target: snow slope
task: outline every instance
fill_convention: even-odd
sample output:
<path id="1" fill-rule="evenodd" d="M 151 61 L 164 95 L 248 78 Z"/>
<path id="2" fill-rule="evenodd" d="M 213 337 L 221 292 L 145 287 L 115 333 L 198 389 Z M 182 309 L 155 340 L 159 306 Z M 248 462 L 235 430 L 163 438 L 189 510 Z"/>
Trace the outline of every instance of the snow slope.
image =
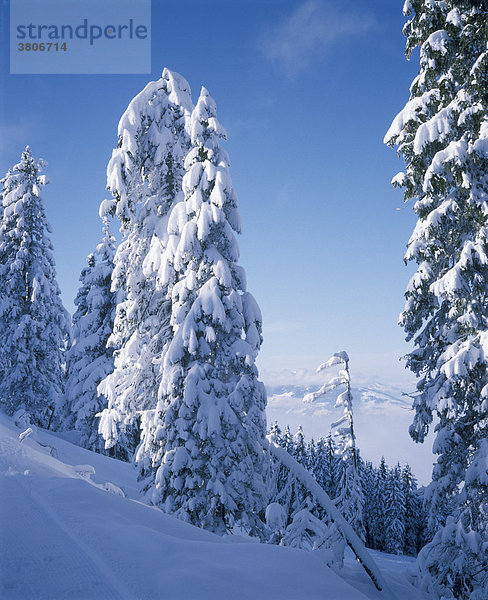
<path id="1" fill-rule="evenodd" d="M 417 444 L 409 436 L 408 429 L 414 414 L 411 408 L 411 399 L 401 393 L 413 390 L 413 386 L 407 390 L 399 386 L 368 381 L 358 385 L 353 381 L 353 404 L 355 428 L 358 446 L 363 457 L 378 465 L 383 455 L 389 465 L 409 463 L 420 484 L 425 485 L 431 481 L 432 465 L 435 459 L 432 453 L 432 445 L 433 437 L 432 432 L 423 444 Z M 327 379 L 328 375 L 323 373 L 317 374 L 303 370 L 299 372 L 284 371 L 278 374 L 270 373 L 263 377 L 268 393 L 268 404 L 267 409 L 268 425 L 277 420 L 282 429 L 288 424 L 294 433 L 300 423 L 308 440 L 311 436 L 316 439 L 329 433 L 331 423 L 342 415 L 342 408 L 334 408 L 335 398 L 340 390 L 312 403 L 304 403 L 303 398 L 306 393 L 318 390 Z"/>
<path id="2" fill-rule="evenodd" d="M 5 600 L 130 600 L 281 599 L 362 600 L 366 598 L 409 599 L 425 598 L 410 587 L 403 572 L 384 573 L 395 593 L 379 594 L 351 558 L 345 567 L 346 581 L 323 565 L 316 555 L 293 549 L 259 544 L 234 538 L 221 538 L 175 519 L 137 501 L 138 488 L 134 470 L 127 464 L 86 451 L 53 434 L 40 430 L 19 442 L 20 430 L 6 417 L 0 414 L 0 597 Z"/>

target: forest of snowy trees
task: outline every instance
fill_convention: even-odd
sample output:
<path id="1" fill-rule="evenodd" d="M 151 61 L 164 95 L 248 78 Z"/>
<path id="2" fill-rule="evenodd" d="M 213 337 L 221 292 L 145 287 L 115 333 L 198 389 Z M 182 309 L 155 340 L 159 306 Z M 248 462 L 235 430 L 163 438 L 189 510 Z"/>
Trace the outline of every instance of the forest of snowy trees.
<path id="1" fill-rule="evenodd" d="M 416 479 L 409 465 L 389 467 L 383 458 L 379 466 L 375 468 L 370 461 L 364 461 L 359 457 L 360 486 L 362 493 L 360 508 L 361 524 L 352 523 L 356 530 L 363 538 L 367 547 L 395 554 L 417 555 L 427 539 L 427 518 L 423 507 L 424 501 L 423 490 L 418 488 Z M 283 431 L 276 422 L 271 427 L 271 434 L 277 443 L 309 471 L 320 486 L 326 491 L 330 498 L 339 499 L 344 492 L 345 482 L 344 473 L 350 467 L 351 457 L 344 460 L 340 453 L 335 440 L 330 434 L 316 441 L 312 438 L 307 442 L 301 425 L 293 435 L 287 425 Z M 285 470 L 281 469 L 276 472 L 276 488 L 274 499 L 284 507 L 286 518 L 285 527 L 291 524 L 295 515 L 307 508 L 315 516 L 320 519 L 322 515 L 319 507 L 314 506 L 305 489 Z M 295 545 L 311 549 L 310 540 L 305 532 L 301 532 L 302 538 L 295 541 Z"/>
<path id="2" fill-rule="evenodd" d="M 413 346 L 406 363 L 417 378 L 411 438 L 422 443 L 431 427 L 435 432 L 434 452 L 437 456 L 430 485 L 420 490 L 409 466 L 388 466 L 384 459 L 376 466 L 361 457 L 355 441 L 348 355 L 340 351 L 318 369 L 340 366 L 339 375 L 304 399 L 310 401 L 342 385 L 336 404 L 344 414 L 320 440 L 307 440 L 301 427 L 295 434 L 274 424 L 266 431 L 266 389 L 259 379 L 256 360 L 262 341 L 262 312 L 247 287 L 236 238 L 241 229 L 237 197 L 231 182 L 229 157 L 222 144 L 227 134 L 217 118 L 216 104 L 204 86 L 195 105 L 186 79 L 167 69 L 132 100 L 119 122 L 118 139 L 107 168 L 107 188 L 113 197 L 100 203 L 101 239 L 83 267 L 72 320 L 61 303 L 43 196 L 45 162 L 35 159 L 29 147 L 0 183 L 2 214 L 0 226 L 0 407 L 17 421 L 59 431 L 77 431 L 80 445 L 136 465 L 145 501 L 182 520 L 219 534 L 240 533 L 265 542 L 318 551 L 325 563 L 340 569 L 347 542 L 380 590 L 381 583 L 362 546 L 394 554 L 418 555 L 414 577 L 417 585 L 437 599 L 484 600 L 488 592 L 488 4 L 456 0 L 406 0 L 407 56 L 420 46 L 420 71 L 410 87 L 410 99 L 386 133 L 385 143 L 398 149 L 406 168 L 392 182 L 403 189 L 418 218 L 404 258 L 419 266 L 407 287 L 401 324 Z M 112 231 L 115 225 L 123 236 L 118 245 Z"/>

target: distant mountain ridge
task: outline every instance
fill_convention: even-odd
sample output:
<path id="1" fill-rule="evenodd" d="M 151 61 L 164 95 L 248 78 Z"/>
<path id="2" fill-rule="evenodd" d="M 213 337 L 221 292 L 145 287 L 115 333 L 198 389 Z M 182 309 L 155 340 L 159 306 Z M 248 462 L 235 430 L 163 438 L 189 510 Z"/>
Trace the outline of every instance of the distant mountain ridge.
<path id="1" fill-rule="evenodd" d="M 369 403 L 380 404 L 385 403 L 394 404 L 409 409 L 411 408 L 411 399 L 402 393 L 401 388 L 394 386 L 388 386 L 380 383 L 367 386 L 353 386 L 352 391 L 354 398 L 361 403 Z M 275 398 L 279 396 L 290 396 L 302 400 L 307 393 L 317 390 L 320 386 L 316 384 L 303 385 L 305 384 L 295 385 L 278 384 L 280 385 L 266 385 L 269 398 Z M 334 402 L 334 392 L 332 392 L 322 401 L 329 403 Z"/>

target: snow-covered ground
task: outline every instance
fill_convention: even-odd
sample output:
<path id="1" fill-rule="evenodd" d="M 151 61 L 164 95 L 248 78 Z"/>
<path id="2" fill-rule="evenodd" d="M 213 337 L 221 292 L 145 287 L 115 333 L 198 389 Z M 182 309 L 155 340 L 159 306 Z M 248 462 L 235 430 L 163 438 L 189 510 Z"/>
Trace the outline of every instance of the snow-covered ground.
<path id="1" fill-rule="evenodd" d="M 19 441 L 22 430 L 14 426 L 9 418 L 0 415 L 0 595 L 3 600 L 135 600 L 278 599 L 282 600 L 321 599 L 359 600 L 382 598 L 389 600 L 417 600 L 425 597 L 409 585 L 405 570 L 412 559 L 373 553 L 391 589 L 385 593 L 378 593 L 352 556 L 348 556 L 342 577 L 325 567 L 314 554 L 288 548 L 265 545 L 234 538 L 223 539 L 182 522 L 138 501 L 138 486 L 134 470 L 130 465 L 84 450 L 54 434 L 39 430 Z"/>
<path id="2" fill-rule="evenodd" d="M 411 408 L 411 398 L 401 394 L 413 392 L 414 386 L 405 387 L 371 381 L 355 383 L 353 378 L 353 401 L 355 429 L 359 449 L 363 457 L 378 465 L 383 455 L 388 465 L 409 463 L 420 484 L 425 485 L 431 481 L 432 465 L 435 459 L 432 453 L 432 445 L 433 437 L 432 432 L 423 444 L 417 444 L 409 436 L 408 429 L 414 414 Z M 306 393 L 317 390 L 328 378 L 327 374 L 302 370 L 297 372 L 285 371 L 278 373 L 264 373 L 263 377 L 268 393 L 267 417 L 269 425 L 276 420 L 283 429 L 288 423 L 293 433 L 301 423 L 307 438 L 313 437 L 317 439 L 328 434 L 330 430 L 330 424 L 342 415 L 342 408 L 334 408 L 336 394 L 333 393 L 312 403 L 304 403 L 303 398 Z"/>

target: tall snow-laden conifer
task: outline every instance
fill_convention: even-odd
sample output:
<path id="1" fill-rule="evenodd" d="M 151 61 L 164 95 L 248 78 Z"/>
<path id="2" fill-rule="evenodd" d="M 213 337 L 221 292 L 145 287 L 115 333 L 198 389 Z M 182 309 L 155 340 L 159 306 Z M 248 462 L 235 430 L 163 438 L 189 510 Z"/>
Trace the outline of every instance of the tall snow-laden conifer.
<path id="1" fill-rule="evenodd" d="M 72 344 L 67 354 L 67 365 L 68 379 L 66 389 L 65 417 L 63 425 L 64 429 L 74 429 L 80 432 L 80 441 L 83 446 L 98 451 L 103 450 L 103 440 L 98 433 L 98 423 L 97 414 L 107 407 L 106 397 L 97 394 L 97 387 L 101 380 L 113 371 L 113 349 L 107 346 L 108 339 L 112 332 L 115 313 L 115 295 L 111 290 L 111 281 L 115 248 L 115 239 L 110 232 L 108 220 L 104 218 L 102 240 L 97 246 L 94 254 L 90 254 L 87 259 L 87 266 L 82 270 L 80 278 L 81 286 L 75 300 L 76 310 L 72 319 Z"/>
<path id="2" fill-rule="evenodd" d="M 115 200 L 102 203 L 101 216 L 115 214 L 120 220 L 124 239 L 116 251 L 112 288 L 117 294 L 117 306 L 113 334 L 108 342 L 115 351 L 115 370 L 101 382 L 99 390 L 108 400 L 108 407 L 103 411 L 100 423 L 100 430 L 106 441 L 106 448 L 114 447 L 116 456 L 131 459 L 139 438 L 139 418 L 141 411 L 155 408 L 161 376 L 159 363 L 164 346 L 170 337 L 169 319 L 171 309 L 167 294 L 168 283 L 173 283 L 173 274 L 166 271 L 162 259 L 167 239 L 167 215 L 178 199 L 183 175 L 183 162 L 189 143 L 186 127 L 192 106 L 189 86 L 185 79 L 165 68 L 160 80 L 148 84 L 145 89 L 132 100 L 120 121 L 118 131 L 119 141 L 107 168 L 107 185 Z"/>
<path id="3" fill-rule="evenodd" d="M 343 406 L 343 416 L 330 426 L 335 430 L 335 437 L 337 441 L 337 450 L 341 460 L 339 466 L 340 478 L 337 489 L 338 495 L 335 501 L 342 514 L 355 530 L 358 536 L 363 540 L 365 535 L 362 515 L 364 499 L 360 475 L 360 463 L 353 423 L 353 413 L 349 366 L 349 358 L 346 352 L 342 351 L 334 354 L 330 359 L 318 367 L 317 372 L 339 365 L 341 368 L 338 374 L 325 383 L 318 391 L 306 394 L 304 398 L 304 402 L 312 402 L 340 386 L 345 386 L 345 391 L 339 394 L 335 406 Z"/>
<path id="4" fill-rule="evenodd" d="M 173 208 L 169 221 L 168 263 L 176 282 L 172 289 L 172 308 L 171 323 L 173 336 L 164 355 L 163 376 L 155 419 L 155 439 L 160 448 L 154 451 L 154 463 L 158 466 L 152 500 L 166 511 L 194 524 L 222 534 L 237 524 L 253 534 L 260 535 L 267 500 L 266 483 L 267 462 L 263 451 L 266 395 L 254 362 L 261 343 L 261 314 L 253 297 L 246 290 L 245 273 L 238 263 L 238 248 L 235 236 L 240 230 L 237 197 L 232 187 L 227 154 L 219 142 L 226 134 L 217 120 L 215 103 L 203 87 L 200 97 L 191 117 L 191 150 L 185 160 L 186 173 L 183 180 L 184 199 Z"/>
<path id="5" fill-rule="evenodd" d="M 488 434 L 488 124 L 488 3 L 463 0 L 408 0 L 403 9 L 409 20 L 405 27 L 408 56 L 418 45 L 420 49 L 420 72 L 411 85 L 409 102 L 395 119 L 385 138 L 386 143 L 397 146 L 406 163 L 406 171 L 396 176 L 392 182 L 405 188 L 405 200 L 416 199 L 414 207 L 418 220 L 404 259 L 416 261 L 419 268 L 407 287 L 405 308 L 400 318 L 409 340 L 413 340 L 416 348 L 408 355 L 408 366 L 419 378 L 414 406 L 416 413 L 410 433 L 415 440 L 422 442 L 432 422 L 436 418 L 434 451 L 438 456 L 430 489 L 431 516 L 444 512 L 452 512 L 445 525 L 419 555 L 419 575 L 423 585 L 435 594 L 474 599 L 488 596 L 488 467 L 483 451 Z"/>
<path id="6" fill-rule="evenodd" d="M 51 230 L 46 217 L 44 202 L 40 195 L 42 187 L 48 182 L 46 177 L 40 173 L 45 162 L 35 160 L 28 146 L 23 153 L 19 164 L 15 165 L 2 182 L 3 215 L 0 228 L 0 330 L 3 336 L 0 348 L 0 402 L 6 412 L 11 415 L 21 408 L 28 412 L 33 423 L 45 427 L 51 426 L 54 412 L 62 398 L 64 382 L 64 360 L 63 353 L 69 338 L 69 326 L 68 315 L 61 302 L 60 291 L 55 278 L 55 266 L 49 234 Z"/>

